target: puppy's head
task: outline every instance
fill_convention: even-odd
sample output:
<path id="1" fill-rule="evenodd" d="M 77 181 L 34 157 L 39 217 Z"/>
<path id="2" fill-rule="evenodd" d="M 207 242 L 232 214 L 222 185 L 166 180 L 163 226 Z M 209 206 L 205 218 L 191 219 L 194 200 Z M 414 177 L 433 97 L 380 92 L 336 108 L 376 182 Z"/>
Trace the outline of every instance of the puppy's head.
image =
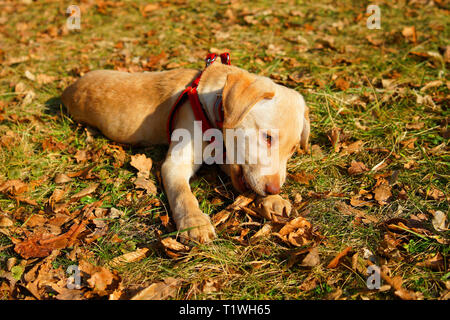
<path id="1" fill-rule="evenodd" d="M 286 177 L 286 163 L 298 147 L 307 148 L 310 128 L 309 121 L 308 109 L 303 98 L 298 92 L 275 83 L 268 78 L 256 76 L 244 71 L 239 70 L 228 74 L 222 94 L 223 98 L 224 118 L 223 129 L 230 174 L 234 187 L 241 192 L 251 189 L 262 196 L 279 193 Z"/>

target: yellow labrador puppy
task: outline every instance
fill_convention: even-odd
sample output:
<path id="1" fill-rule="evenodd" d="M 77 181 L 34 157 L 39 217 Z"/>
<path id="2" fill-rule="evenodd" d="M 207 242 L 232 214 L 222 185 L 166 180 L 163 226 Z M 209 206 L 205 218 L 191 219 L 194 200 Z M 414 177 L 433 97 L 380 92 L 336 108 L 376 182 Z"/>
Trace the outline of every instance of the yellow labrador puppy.
<path id="1" fill-rule="evenodd" d="M 208 242 L 217 235 L 208 215 L 203 214 L 188 182 L 204 161 L 206 150 L 216 160 L 225 159 L 221 167 L 231 178 L 233 186 L 241 192 L 249 188 L 262 197 L 261 204 L 274 212 L 291 212 L 290 204 L 278 195 L 286 177 L 286 164 L 298 146 L 307 147 L 310 128 L 308 110 L 303 98 L 298 92 L 275 83 L 268 78 L 255 75 L 237 67 L 222 63 L 217 60 L 210 63 L 202 72 L 190 69 L 182 69 L 160 72 L 131 73 L 103 70 L 89 72 L 65 90 L 62 95 L 62 100 L 72 117 L 77 121 L 97 128 L 107 137 L 120 143 L 139 145 L 161 144 L 169 142 L 169 149 L 161 171 L 163 182 L 174 220 L 183 237 L 200 242 Z M 202 124 L 209 123 L 214 143 L 199 128 L 199 108 L 205 118 Z M 190 86 L 196 88 L 193 96 L 179 98 Z M 248 133 L 248 137 L 240 140 L 236 132 Z M 224 152 L 226 156 L 221 155 L 221 146 Z M 216 146 L 211 153 L 212 145 Z"/>

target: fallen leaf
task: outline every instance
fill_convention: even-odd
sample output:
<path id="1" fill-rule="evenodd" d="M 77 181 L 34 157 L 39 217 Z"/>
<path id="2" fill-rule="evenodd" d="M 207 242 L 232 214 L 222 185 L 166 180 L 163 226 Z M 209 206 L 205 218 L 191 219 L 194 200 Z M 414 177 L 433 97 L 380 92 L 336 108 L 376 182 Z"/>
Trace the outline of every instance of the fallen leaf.
<path id="1" fill-rule="evenodd" d="M 154 195 L 157 193 L 157 188 L 153 181 L 142 176 L 138 176 L 134 181 L 134 184 L 137 189 L 141 189 L 145 190 L 147 194 Z"/>
<path id="2" fill-rule="evenodd" d="M 350 86 L 350 85 L 346 80 L 342 78 L 338 78 L 335 82 L 335 86 L 342 91 L 343 91 L 347 90 Z"/>
<path id="3" fill-rule="evenodd" d="M 143 154 L 139 154 L 131 156 L 131 160 L 130 164 L 135 168 L 137 169 L 139 174 L 140 174 L 144 177 L 149 177 L 151 168 L 152 168 L 152 159 L 148 158 Z"/>
<path id="4" fill-rule="evenodd" d="M 388 274 L 388 270 L 386 266 L 382 266 L 380 270 L 380 274 L 381 278 L 387 282 L 395 291 L 394 292 L 397 296 L 404 300 L 416 300 L 422 297 L 422 293 L 416 293 L 403 288 L 402 285 L 403 280 L 400 276 L 396 276 L 391 278 Z M 372 263 L 369 262 L 370 266 Z"/>
<path id="5" fill-rule="evenodd" d="M 309 243 L 314 240 L 314 236 L 311 224 L 303 217 L 297 217 L 287 222 L 278 232 L 274 232 L 273 235 L 279 238 L 284 242 L 291 245 L 298 247 L 305 245 Z"/>
<path id="6" fill-rule="evenodd" d="M 58 184 L 66 183 L 72 180 L 70 177 L 65 174 L 61 173 L 59 173 L 55 175 L 54 182 Z"/>
<path id="7" fill-rule="evenodd" d="M 308 267 L 312 267 L 316 266 L 320 264 L 320 258 L 317 247 L 313 247 L 302 261 L 300 265 L 303 266 Z"/>
<path id="8" fill-rule="evenodd" d="M 339 264 L 342 258 L 346 256 L 352 249 L 352 248 L 350 245 L 343 250 L 328 264 L 327 268 L 336 268 Z"/>
<path id="9" fill-rule="evenodd" d="M 390 186 L 386 184 L 382 184 L 380 185 L 374 189 L 374 194 L 375 200 L 377 200 L 380 205 L 382 205 L 386 204 L 386 200 L 388 200 L 391 196 L 392 195 Z"/>
<path id="10" fill-rule="evenodd" d="M 416 266 L 429 268 L 437 271 L 441 271 L 445 269 L 444 259 L 441 253 L 438 252 L 438 253 L 433 256 L 430 258 L 416 264 Z"/>
<path id="11" fill-rule="evenodd" d="M 95 191 L 99 185 L 99 183 L 94 183 L 73 195 L 70 197 L 73 199 L 81 198 L 90 194 L 94 192 L 96 192 Z"/>
<path id="12" fill-rule="evenodd" d="M 118 286 L 119 281 L 119 277 L 115 271 L 112 272 L 104 267 L 99 266 L 95 266 L 84 260 L 79 261 L 79 270 L 89 275 L 90 277 L 87 281 L 88 285 L 93 289 L 93 294 L 95 295 L 104 296 L 109 294 L 114 288 Z M 92 295 L 88 294 L 87 296 L 88 298 Z"/>
<path id="13" fill-rule="evenodd" d="M 365 165 L 364 163 L 355 161 L 352 161 L 347 171 L 348 171 L 349 175 L 356 175 L 360 174 L 369 170 Z"/>
<path id="14" fill-rule="evenodd" d="M 447 214 L 441 211 L 436 211 L 434 214 L 432 221 L 432 222 L 434 229 L 441 232 L 446 231 L 448 230 L 447 221 Z"/>
<path id="15" fill-rule="evenodd" d="M 271 236 L 270 235 L 273 229 L 273 225 L 270 223 L 265 223 L 262 228 L 257 231 L 250 239 L 251 242 L 260 238 Z"/>
<path id="16" fill-rule="evenodd" d="M 293 174 L 289 174 L 289 177 L 295 181 L 299 183 L 308 185 L 309 184 L 311 180 L 315 178 L 315 176 L 311 174 L 309 174 L 303 171 L 301 171 Z"/>
<path id="17" fill-rule="evenodd" d="M 298 288 L 303 291 L 309 291 L 317 287 L 318 281 L 318 279 L 317 278 L 313 276 L 309 276 L 306 280 L 302 282 Z"/>
<path id="18" fill-rule="evenodd" d="M 406 140 L 401 141 L 400 144 L 402 144 L 403 147 L 407 149 L 414 149 L 414 145 L 416 140 L 417 140 L 416 136 L 415 138 L 411 138 Z"/>
<path id="19" fill-rule="evenodd" d="M 7 217 L 3 216 L 0 216 L 0 227 L 10 227 L 14 225 L 13 221 Z"/>
<path id="20" fill-rule="evenodd" d="M 411 130 L 411 129 L 414 130 L 419 130 L 423 128 L 425 124 L 423 123 L 425 122 L 417 122 L 413 123 L 409 123 L 405 125 L 406 129 Z"/>
<path id="21" fill-rule="evenodd" d="M 181 279 L 177 279 L 170 277 L 160 282 L 154 283 L 148 287 L 142 290 L 137 294 L 130 299 L 133 300 L 162 300 L 166 299 L 170 297 L 175 297 L 176 294 L 181 285 L 182 281 Z"/>
<path id="22" fill-rule="evenodd" d="M 328 135 L 328 139 L 329 139 L 333 147 L 335 152 L 339 152 L 339 151 L 341 147 L 340 138 L 342 131 L 342 129 L 335 127 L 334 127 Z"/>
<path id="23" fill-rule="evenodd" d="M 221 289 L 221 284 L 219 280 L 215 279 L 207 279 L 203 281 L 200 288 L 200 292 L 206 294 L 217 292 Z"/>
<path id="24" fill-rule="evenodd" d="M 36 79 L 35 75 L 33 74 L 28 70 L 26 70 L 24 74 L 24 76 L 28 79 L 32 81 L 35 81 Z"/>
<path id="25" fill-rule="evenodd" d="M 417 41 L 417 37 L 416 30 L 414 26 L 409 26 L 411 27 L 404 27 L 402 31 L 402 35 L 408 40 L 414 43 L 418 42 Z"/>
<path id="26" fill-rule="evenodd" d="M 27 259 L 30 258 L 46 257 L 53 251 L 58 249 L 62 249 L 73 245 L 77 238 L 80 234 L 85 228 L 85 222 L 81 222 L 80 224 L 76 224 L 71 227 L 69 231 L 61 235 L 54 237 L 50 235 L 38 235 L 31 238 L 23 241 L 16 244 L 14 250 L 23 257 Z"/>
<path id="27" fill-rule="evenodd" d="M 149 13 L 157 10 L 161 7 L 160 6 L 158 3 L 150 3 L 141 8 L 141 12 L 144 17 L 147 17 Z"/>
<path id="28" fill-rule="evenodd" d="M 169 237 L 167 237 L 162 239 L 161 238 L 160 242 L 166 252 L 166 254 L 168 250 L 172 251 L 172 253 L 171 257 L 173 257 L 173 254 L 184 253 L 189 251 L 190 247 L 179 242 L 173 238 Z"/>
<path id="29" fill-rule="evenodd" d="M 120 256 L 116 257 L 111 260 L 110 265 L 114 267 L 118 267 L 124 264 L 139 261 L 146 257 L 146 255 L 149 250 L 148 248 L 140 248 L 135 251 L 126 253 Z"/>
<path id="30" fill-rule="evenodd" d="M 55 76 L 51 76 L 43 74 L 40 74 L 36 76 L 36 79 L 39 84 L 47 84 L 55 81 L 59 78 Z"/>
<path id="31" fill-rule="evenodd" d="M 425 86 L 420 89 L 421 92 L 425 92 L 427 90 L 431 88 L 434 88 L 442 86 L 444 84 L 443 81 L 439 80 L 436 80 L 428 82 Z"/>
<path id="32" fill-rule="evenodd" d="M 364 144 L 364 142 L 360 140 L 347 145 L 343 144 L 341 153 L 344 154 L 351 154 L 360 152 L 362 147 Z"/>
<path id="33" fill-rule="evenodd" d="M 9 180 L 0 185 L 0 192 L 5 193 L 7 193 L 11 195 L 16 195 L 24 193 L 24 192 L 28 191 L 28 185 L 25 183 L 19 180 Z"/>
<path id="34" fill-rule="evenodd" d="M 432 186 L 427 190 L 426 195 L 426 197 L 430 199 L 439 200 L 444 200 L 445 198 L 445 193 L 440 190 Z"/>
<path id="35" fill-rule="evenodd" d="M 369 215 L 366 215 L 363 211 L 356 209 L 351 206 L 350 206 L 343 202 L 338 202 L 337 201 L 336 206 L 341 213 L 343 214 L 350 215 L 354 215 L 363 219 L 368 220 L 368 222 L 378 223 L 378 219 Z"/>

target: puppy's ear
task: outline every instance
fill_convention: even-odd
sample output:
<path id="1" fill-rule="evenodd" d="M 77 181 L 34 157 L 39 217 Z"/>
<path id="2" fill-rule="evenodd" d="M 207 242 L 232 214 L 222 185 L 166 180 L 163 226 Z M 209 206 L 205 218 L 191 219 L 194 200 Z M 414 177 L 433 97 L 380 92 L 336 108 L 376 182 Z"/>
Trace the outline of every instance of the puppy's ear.
<path id="1" fill-rule="evenodd" d="M 251 76 L 244 72 L 236 72 L 228 74 L 226 82 L 222 93 L 223 99 L 224 119 L 223 128 L 235 128 L 244 118 L 255 104 L 263 99 L 272 99 L 275 93 L 270 87 L 268 83 L 261 79 Z"/>
<path id="2" fill-rule="evenodd" d="M 308 153 L 309 151 L 309 145 L 310 127 L 309 108 L 305 105 L 303 128 L 301 135 L 300 141 L 300 145 L 303 150 Z"/>

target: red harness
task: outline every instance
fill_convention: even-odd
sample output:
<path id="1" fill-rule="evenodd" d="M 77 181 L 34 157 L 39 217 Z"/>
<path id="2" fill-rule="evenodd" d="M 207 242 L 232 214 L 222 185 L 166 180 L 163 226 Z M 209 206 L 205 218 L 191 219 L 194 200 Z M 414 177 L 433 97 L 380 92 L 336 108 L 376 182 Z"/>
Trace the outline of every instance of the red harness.
<path id="1" fill-rule="evenodd" d="M 214 128 L 208 118 L 207 114 L 200 101 L 197 90 L 203 71 L 197 76 L 190 86 L 185 89 L 178 98 L 171 110 L 167 123 L 167 133 L 169 144 L 171 141 L 171 136 L 173 129 L 175 118 L 181 106 L 188 98 L 196 120 L 202 122 L 202 133 L 209 129 Z M 214 109 L 216 119 L 216 127 L 222 128 L 223 120 L 223 112 L 222 99 L 218 97 L 215 104 Z M 209 53 L 205 60 L 206 64 L 205 69 L 217 59 L 218 55 L 214 53 Z M 230 65 L 230 57 L 229 53 L 221 53 L 220 57 L 222 64 Z"/>

